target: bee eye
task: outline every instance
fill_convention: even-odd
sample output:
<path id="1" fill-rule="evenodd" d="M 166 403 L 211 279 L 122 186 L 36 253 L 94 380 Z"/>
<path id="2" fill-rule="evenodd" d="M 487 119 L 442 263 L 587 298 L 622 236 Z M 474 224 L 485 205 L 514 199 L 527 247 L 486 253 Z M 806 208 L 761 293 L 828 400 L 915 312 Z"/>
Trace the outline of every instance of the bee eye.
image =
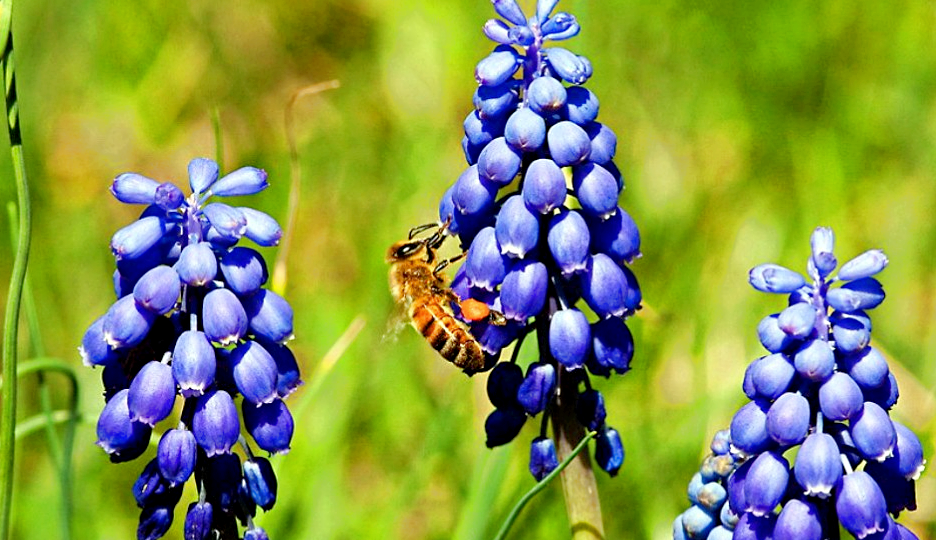
<path id="1" fill-rule="evenodd" d="M 394 255 L 395 257 L 400 259 L 407 258 L 411 256 L 415 253 L 421 248 L 422 244 L 421 242 L 411 242 L 401 245 L 397 250 Z"/>

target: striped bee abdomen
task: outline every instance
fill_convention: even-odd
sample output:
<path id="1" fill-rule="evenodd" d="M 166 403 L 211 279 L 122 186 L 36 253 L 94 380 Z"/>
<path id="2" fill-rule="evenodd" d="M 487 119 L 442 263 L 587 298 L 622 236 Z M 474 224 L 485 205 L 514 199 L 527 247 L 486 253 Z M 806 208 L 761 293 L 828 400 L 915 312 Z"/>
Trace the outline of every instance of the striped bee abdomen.
<path id="1" fill-rule="evenodd" d="M 410 314 L 413 325 L 419 333 L 423 335 L 433 348 L 442 356 L 464 370 L 472 372 L 484 369 L 484 354 L 478 342 L 470 333 L 466 325 L 457 319 L 438 302 L 430 300 L 414 302 L 411 307 Z"/>

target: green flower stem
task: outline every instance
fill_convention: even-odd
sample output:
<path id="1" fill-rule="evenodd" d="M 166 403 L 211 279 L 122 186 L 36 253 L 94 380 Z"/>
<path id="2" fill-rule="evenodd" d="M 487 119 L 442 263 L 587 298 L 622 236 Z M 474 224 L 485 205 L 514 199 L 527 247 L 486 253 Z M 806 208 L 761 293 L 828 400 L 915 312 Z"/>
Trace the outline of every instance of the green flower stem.
<path id="1" fill-rule="evenodd" d="M 0 4 L 0 68 L 4 81 L 7 118 L 17 195 L 18 219 L 18 235 L 4 319 L 2 357 L 2 379 L 8 382 L 2 389 L 2 404 L 0 408 L 0 540 L 6 540 L 10 536 L 15 451 L 16 391 L 18 328 L 21 301 L 29 253 L 31 230 L 31 213 L 19 122 L 14 71 L 11 25 L 12 0 L 2 0 Z"/>
<path id="2" fill-rule="evenodd" d="M 595 477 L 588 452 L 577 453 L 576 449 L 587 439 L 584 427 L 578 422 L 575 412 L 575 400 L 578 392 L 575 379 L 569 376 L 563 367 L 559 369 L 559 390 L 552 420 L 557 449 L 558 457 L 571 462 L 561 475 L 564 497 L 573 540 L 600 540 L 604 538 L 604 533 L 600 501 Z"/>
<path id="3" fill-rule="evenodd" d="M 531 499 L 540 492 L 558 475 L 567 469 L 586 447 L 588 442 L 596 436 L 596 432 L 589 432 L 582 437 L 578 444 L 565 458 L 559 466 L 540 481 L 528 492 L 521 498 L 513 508 L 497 534 L 494 540 L 503 540 L 516 520 L 522 510 Z"/>

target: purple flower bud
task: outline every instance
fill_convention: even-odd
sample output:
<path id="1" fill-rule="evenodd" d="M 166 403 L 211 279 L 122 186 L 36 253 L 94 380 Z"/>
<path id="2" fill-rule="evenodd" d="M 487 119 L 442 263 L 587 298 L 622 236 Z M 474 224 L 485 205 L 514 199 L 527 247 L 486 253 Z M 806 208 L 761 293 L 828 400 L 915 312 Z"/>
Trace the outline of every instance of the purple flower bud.
<path id="1" fill-rule="evenodd" d="M 848 313 L 860 310 L 873 309 L 882 303 L 885 298 L 885 294 L 880 282 L 873 278 L 868 277 L 846 283 L 841 287 L 829 290 L 826 297 L 828 304 L 837 310 Z"/>
<path id="2" fill-rule="evenodd" d="M 878 404 L 871 402 L 866 402 L 861 412 L 851 420 L 849 430 L 856 447 L 864 458 L 881 462 L 893 455 L 893 450 L 897 441 L 897 435 L 894 426 L 887 413 Z"/>
<path id="3" fill-rule="evenodd" d="M 123 389 L 116 393 L 106 404 L 98 419 L 97 426 L 97 444 L 107 453 L 113 455 L 119 455 L 125 452 L 132 452 L 142 444 L 144 448 L 149 439 L 151 432 L 151 428 L 145 424 L 131 420 L 128 404 L 128 398 L 129 390 Z"/>
<path id="4" fill-rule="evenodd" d="M 212 227 L 221 239 L 235 241 L 241 238 L 247 230 L 247 219 L 241 210 L 222 203 L 210 203 L 203 207 L 201 211 L 205 216 Z"/>
<path id="5" fill-rule="evenodd" d="M 522 369 L 514 363 L 510 362 L 499 362 L 492 370 L 488 378 L 486 388 L 488 397 L 491 403 L 497 408 L 517 407 L 517 394 L 520 386 L 524 379 Z"/>
<path id="6" fill-rule="evenodd" d="M 475 92 L 473 98 L 473 103 L 479 117 L 485 119 L 497 120 L 503 130 L 504 120 L 506 113 L 515 109 L 519 99 L 514 88 L 514 81 L 509 79 L 505 82 L 496 86 L 479 86 Z M 477 141 L 470 141 L 474 143 Z"/>
<path id="7" fill-rule="evenodd" d="M 600 468 L 606 472 L 612 477 L 616 476 L 623 463 L 625 457 L 625 453 L 621 439 L 618 431 L 613 428 L 607 427 L 604 431 L 600 432 L 596 438 L 595 455 L 595 459 Z"/>
<path id="8" fill-rule="evenodd" d="M 546 116 L 559 111 L 565 106 L 567 99 L 567 91 L 560 81 L 548 76 L 541 76 L 534 79 L 530 84 L 525 95 L 526 101 L 532 111 L 542 116 Z"/>
<path id="9" fill-rule="evenodd" d="M 881 490 L 887 506 L 887 512 L 897 516 L 902 510 L 916 510 L 917 506 L 916 502 L 915 483 L 895 474 L 887 467 L 881 463 L 875 462 L 866 462 L 864 470 L 871 477 Z M 881 537 L 888 539 L 888 535 L 874 535 L 875 540 Z"/>
<path id="10" fill-rule="evenodd" d="M 204 483 L 207 499 L 218 513 L 227 511 L 233 513 L 234 507 L 238 502 L 238 490 L 242 482 L 242 474 L 240 459 L 236 453 L 223 453 L 207 459 L 204 467 L 205 479 Z M 233 517 L 229 523 L 234 526 Z"/>
<path id="11" fill-rule="evenodd" d="M 674 540 L 704 538 L 709 538 L 717 523 L 715 517 L 710 513 L 698 506 L 693 505 L 679 516 L 679 528 L 675 530 L 676 524 L 674 524 Z"/>
<path id="12" fill-rule="evenodd" d="M 745 513 L 739 520 L 733 532 L 732 540 L 772 540 L 773 536 L 773 532 L 777 517 L 776 515 L 770 515 L 766 517 L 758 517 L 750 513 Z"/>
<path id="13" fill-rule="evenodd" d="M 591 329 L 593 355 L 589 356 L 587 363 L 589 371 L 596 375 L 609 376 L 611 369 L 619 374 L 623 374 L 630 370 L 630 363 L 634 353 L 634 341 L 630 331 L 623 320 L 617 317 L 610 317 L 592 324 Z"/>
<path id="14" fill-rule="evenodd" d="M 606 414 L 605 402 L 603 396 L 599 391 L 592 389 L 588 389 L 580 393 L 576 402 L 576 416 L 578 421 L 590 431 L 598 431 L 604 424 L 606 418 Z"/>
<path id="15" fill-rule="evenodd" d="M 716 455 L 727 455 L 730 451 L 730 432 L 726 428 L 715 433 L 710 445 L 710 450 Z"/>
<path id="16" fill-rule="evenodd" d="M 805 339 L 814 329 L 817 313 L 816 309 L 812 304 L 799 302 L 792 305 L 783 310 L 779 315 L 778 322 L 780 329 L 793 338 L 798 339 Z"/>
<path id="17" fill-rule="evenodd" d="M 507 258 L 501 254 L 501 249 L 497 242 L 494 227 L 485 227 L 476 235 L 469 248 L 464 265 L 465 269 L 465 274 L 474 287 L 492 291 L 503 281 L 506 274 Z"/>
<path id="18" fill-rule="evenodd" d="M 499 19 L 489 19 L 483 26 L 483 31 L 486 37 L 500 44 L 508 44 L 512 43 L 512 39 L 508 36 L 509 26 Z"/>
<path id="19" fill-rule="evenodd" d="M 196 158 L 191 160 L 188 166 L 188 171 L 190 186 L 193 193 L 198 194 L 205 192 L 218 179 L 219 173 L 219 168 L 216 162 L 210 159 L 204 158 Z"/>
<path id="20" fill-rule="evenodd" d="M 277 398 L 277 372 L 275 362 L 270 354 L 258 343 L 248 340 L 235 348 L 232 352 L 230 358 L 235 384 L 246 400 L 257 406 L 266 403 L 270 403 Z"/>
<path id="21" fill-rule="evenodd" d="M 561 167 L 577 165 L 585 162 L 590 154 L 590 140 L 583 128 L 569 121 L 560 121 L 551 127 L 547 133 L 547 141 L 550 154 L 553 160 Z"/>
<path id="22" fill-rule="evenodd" d="M 549 327 L 549 346 L 550 352 L 555 359 L 567 369 L 573 369 L 582 367 L 591 347 L 591 335 L 589 322 L 583 313 L 576 308 L 558 310 L 552 317 Z"/>
<path id="23" fill-rule="evenodd" d="M 529 415 L 534 416 L 545 410 L 553 395 L 556 383 L 556 368 L 551 364 L 536 361 L 529 366 L 526 376 L 518 390 L 517 401 Z"/>
<path id="24" fill-rule="evenodd" d="M 464 132 L 470 144 L 482 148 L 494 139 L 503 135 L 505 127 L 505 121 L 503 117 L 487 118 L 482 118 L 477 111 L 472 111 L 463 122 Z"/>
<path id="25" fill-rule="evenodd" d="M 128 407 L 132 420 L 153 426 L 171 413 L 175 401 L 176 391 L 171 367 L 158 361 L 151 361 L 146 363 L 133 379 L 129 388 Z"/>
<path id="26" fill-rule="evenodd" d="M 536 248 L 539 238 L 539 223 L 538 216 L 531 211 L 525 204 L 522 197 L 518 195 L 512 195 L 504 202 L 498 215 L 495 227 L 495 237 L 503 255 L 522 259 L 531 251 Z"/>
<path id="27" fill-rule="evenodd" d="M 544 22 L 541 21 L 542 26 L 541 31 L 546 38 L 556 41 L 570 38 L 578 34 L 579 26 L 574 16 L 565 12 L 559 12 Z M 576 32 L 571 35 L 567 35 L 573 30 Z"/>
<path id="28" fill-rule="evenodd" d="M 247 315 L 240 301 L 230 289 L 214 289 L 205 295 L 202 308 L 202 318 L 205 335 L 212 341 L 225 346 L 236 342 L 246 334 L 248 323 Z"/>
<path id="29" fill-rule="evenodd" d="M 235 209 L 242 213 L 246 220 L 247 225 L 244 235 L 259 246 L 270 247 L 278 245 L 283 233 L 282 229 L 276 220 L 266 213 L 247 207 L 239 207 Z"/>
<path id="30" fill-rule="evenodd" d="M 265 531 L 265 530 L 260 527 L 254 525 L 246 530 L 244 536 L 244 540 L 269 540 L 269 537 Z"/>
<path id="31" fill-rule="evenodd" d="M 532 441 L 530 454 L 529 469 L 531 473 L 538 482 L 543 480 L 546 476 L 558 467 L 558 459 L 555 444 L 552 439 L 544 437 L 538 437 Z"/>
<path id="32" fill-rule="evenodd" d="M 580 86 L 573 86 L 567 89 L 567 104 L 568 120 L 580 126 L 585 126 L 594 121 L 598 114 L 599 110 L 599 103 L 597 97 L 589 90 Z M 594 137 L 592 137 L 592 147 L 594 152 Z M 614 153 L 612 150 L 611 154 L 612 158 Z M 599 162 L 593 158 L 593 161 Z M 586 132 L 590 133 L 587 129 Z"/>
<path id="33" fill-rule="evenodd" d="M 794 366 L 786 356 L 780 353 L 775 353 L 759 359 L 751 364 L 751 383 L 756 395 L 771 400 L 776 399 L 786 392 L 792 383 L 795 372 Z"/>
<path id="34" fill-rule="evenodd" d="M 581 279 L 582 295 L 585 300 L 598 316 L 605 318 L 612 316 L 623 316 L 627 311 L 627 303 L 628 287 L 627 278 L 620 266 L 609 257 L 601 252 L 590 257 L 586 269 Z"/>
<path id="35" fill-rule="evenodd" d="M 889 369 L 887 362 L 881 353 L 875 347 L 867 347 L 856 354 L 846 356 L 840 359 L 841 368 L 848 372 L 848 373 L 862 389 L 871 389 L 879 387 L 884 384 L 888 377 Z"/>
<path id="36" fill-rule="evenodd" d="M 252 195 L 258 193 L 268 187 L 266 171 L 254 167 L 247 166 L 238 169 L 227 174 L 211 186 L 211 194 L 219 196 L 231 196 Z"/>
<path id="37" fill-rule="evenodd" d="M 186 398 L 202 395 L 207 388 L 214 382 L 216 370 L 215 350 L 203 332 L 191 330 L 182 333 L 177 340 L 173 351 L 172 362 L 172 375 L 179 386 L 181 395 Z"/>
<path id="38" fill-rule="evenodd" d="M 184 527 L 184 538 L 187 540 L 208 540 L 212 527 L 213 510 L 210 502 L 194 502 L 189 505 L 186 515 Z"/>
<path id="39" fill-rule="evenodd" d="M 805 280 L 802 275 L 786 268 L 775 264 L 762 264 L 752 269 L 749 273 L 749 282 L 756 289 L 762 292 L 786 294 L 794 292 L 805 284 Z"/>
<path id="40" fill-rule="evenodd" d="M 480 61 L 477 65 L 474 72 L 476 81 L 481 85 L 488 86 L 496 86 L 501 84 L 510 79 L 520 66 L 521 62 L 521 57 L 514 48 L 508 45 L 498 45 L 491 54 Z"/>
<path id="41" fill-rule="evenodd" d="M 629 262 L 640 256 L 640 236 L 638 228 L 630 215 L 619 207 L 606 219 L 591 218 L 587 220 L 591 233 L 592 249 L 597 252 L 603 252 L 617 262 Z"/>
<path id="42" fill-rule="evenodd" d="M 249 493 L 254 502 L 266 511 L 268 511 L 275 505 L 277 490 L 277 480 L 271 464 L 266 458 L 260 457 L 255 457 L 244 462 L 243 467 L 243 473 Z"/>
<path id="43" fill-rule="evenodd" d="M 292 394 L 303 382 L 300 377 L 299 367 L 295 357 L 291 350 L 286 345 L 279 345 L 260 340 L 262 345 L 273 358 L 276 365 L 277 373 L 277 396 L 283 399 Z"/>
<path id="44" fill-rule="evenodd" d="M 823 534 L 822 520 L 814 504 L 796 499 L 791 499 L 785 503 L 777 519 L 773 534 L 774 540 L 822 540 Z"/>
<path id="45" fill-rule="evenodd" d="M 617 183 L 611 174 L 601 166 L 591 162 L 573 168 L 572 184 L 577 198 L 582 206 L 583 211 L 602 220 L 607 219 L 616 212 L 619 193 Z"/>
<path id="46" fill-rule="evenodd" d="M 858 319 L 844 318 L 832 326 L 832 331 L 837 351 L 846 354 L 853 354 L 865 348 L 870 343 L 870 332 Z"/>
<path id="47" fill-rule="evenodd" d="M 519 408 L 509 407 L 511 408 L 497 408 L 488 416 L 485 422 L 486 444 L 487 448 L 492 448 L 506 444 L 513 440 L 519 433 L 527 418 L 525 412 Z"/>
<path id="48" fill-rule="evenodd" d="M 884 382 L 879 387 L 873 388 L 862 388 L 862 392 L 866 401 L 870 401 L 876 403 L 886 410 L 888 410 L 895 405 L 899 397 L 899 389 L 893 373 L 889 373 Z"/>
<path id="49" fill-rule="evenodd" d="M 887 518 L 885 498 L 876 482 L 865 471 L 856 471 L 845 476 L 838 488 L 835 507 L 841 524 L 845 529 L 860 540 L 873 533 L 883 531 Z"/>
<path id="50" fill-rule="evenodd" d="M 600 165 L 604 165 L 612 160 L 616 152 L 617 137 L 611 129 L 601 123 L 593 122 L 583 126 L 591 141 L 591 150 L 589 160 Z"/>
<path id="51" fill-rule="evenodd" d="M 723 486 L 717 481 L 710 481 L 702 486 L 697 495 L 698 502 L 699 506 L 713 515 L 719 512 L 727 497 L 727 492 Z"/>
<path id="52" fill-rule="evenodd" d="M 117 260 L 128 259 L 136 259 L 144 255 L 153 247 L 172 229 L 173 225 L 162 218 L 157 216 L 146 216 L 118 230 L 113 236 L 110 244 L 112 252 Z"/>
<path id="53" fill-rule="evenodd" d="M 798 444 L 806 438 L 810 427 L 810 406 L 808 400 L 800 393 L 786 392 L 772 403 L 766 415 L 766 427 L 768 435 L 781 446 L 790 446 Z"/>
<path id="54" fill-rule="evenodd" d="M 570 210 L 555 214 L 550 220 L 547 238 L 547 243 L 554 260 L 562 275 L 566 277 L 586 270 L 589 257 L 589 248 L 591 240 L 590 232 L 585 220 L 577 210 Z"/>
<path id="55" fill-rule="evenodd" d="M 837 275 L 837 279 L 843 281 L 851 281 L 866 278 L 875 275 L 884 269 L 889 262 L 882 250 L 874 249 L 865 252 L 842 265 Z"/>
<path id="56" fill-rule="evenodd" d="M 230 289 L 236 294 L 242 296 L 249 296 L 257 292 L 268 279 L 268 271 L 262 255 L 249 247 L 238 246 L 233 248 L 222 256 L 220 262 L 220 268 L 225 281 Z"/>
<path id="57" fill-rule="evenodd" d="M 545 214 L 562 205 L 565 200 L 567 192 L 565 178 L 559 166 L 550 159 L 539 159 L 532 162 L 527 169 L 522 188 L 522 195 L 525 202 L 530 208 L 540 213 Z"/>
<path id="58" fill-rule="evenodd" d="M 496 12 L 510 22 L 516 25 L 525 25 L 527 22 L 525 16 L 515 0 L 492 0 L 493 5 Z"/>
<path id="59" fill-rule="evenodd" d="M 842 464 L 839 458 L 839 448 L 834 439 L 829 434 L 816 432 L 808 436 L 801 446 L 797 454 L 794 466 L 794 474 L 797 481 L 807 496 L 815 496 L 825 499 L 831 495 L 832 490 L 842 477 L 843 471 Z"/>
<path id="60" fill-rule="evenodd" d="M 794 340 L 785 332 L 779 327 L 779 314 L 773 314 L 761 320 L 758 326 L 757 331 L 760 342 L 769 352 L 776 353 L 782 351 L 788 347 Z"/>
<path id="61" fill-rule="evenodd" d="M 133 290 L 133 295 L 136 303 L 158 315 L 163 315 L 171 311 L 175 306 L 180 294 L 181 284 L 179 276 L 171 267 L 164 265 L 159 265 L 145 273 L 136 284 Z"/>
<path id="62" fill-rule="evenodd" d="M 273 454 L 288 453 L 294 427 L 293 419 L 288 409 L 281 399 L 276 399 L 270 403 L 264 404 L 256 407 L 245 400 L 242 406 L 245 426 L 260 448 Z"/>
<path id="63" fill-rule="evenodd" d="M 755 454 L 765 451 L 774 444 L 767 431 L 766 424 L 766 415 L 769 408 L 769 403 L 762 401 L 751 401 L 735 413 L 730 425 L 731 441 L 733 446 L 748 454 Z M 735 508 L 740 511 L 747 510 L 744 508 Z"/>
<path id="64" fill-rule="evenodd" d="M 87 366 L 106 365 L 114 362 L 118 356 L 108 345 L 104 335 L 104 321 L 106 316 L 101 316 L 92 323 L 85 333 L 82 339 L 82 343 L 78 350 L 83 362 Z"/>
<path id="65" fill-rule="evenodd" d="M 794 355 L 794 365 L 798 373 L 806 379 L 818 382 L 822 382 L 828 379 L 834 371 L 835 367 L 835 357 L 829 343 L 820 339 L 806 341 Z"/>
<path id="66" fill-rule="evenodd" d="M 486 180 L 497 187 L 504 186 L 510 183 L 516 176 L 520 169 L 522 159 L 520 152 L 509 145 L 504 137 L 498 137 L 487 144 L 478 159 L 477 170 L 481 179 Z"/>
<path id="67" fill-rule="evenodd" d="M 837 421 L 849 420 L 857 415 L 863 407 L 864 399 L 860 388 L 850 376 L 841 372 L 835 372 L 827 381 L 823 383 L 819 390 L 819 399 L 820 409 L 823 415 L 830 420 Z"/>
<path id="68" fill-rule="evenodd" d="M 199 242 L 185 246 L 182 250 L 180 256 L 174 267 L 182 283 L 193 286 L 203 286 L 211 281 L 216 277 L 218 269 L 217 259 L 208 242 Z"/>
<path id="69" fill-rule="evenodd" d="M 531 260 L 520 260 L 513 265 L 506 274 L 501 285 L 501 295 L 502 313 L 508 318 L 519 322 L 523 322 L 540 312 L 545 304 L 548 275 L 547 269 L 543 263 Z"/>
<path id="70" fill-rule="evenodd" d="M 257 336 L 274 343 L 282 344 L 293 337 L 293 311 L 288 302 L 280 296 L 272 291 L 264 289 L 246 299 L 244 303 L 246 313 L 249 319 L 249 328 Z"/>
<path id="71" fill-rule="evenodd" d="M 754 461 L 746 475 L 744 485 L 744 493 L 748 506 L 747 511 L 759 517 L 770 515 L 775 507 L 780 503 L 785 492 L 789 478 L 789 468 L 787 460 L 777 452 L 767 451 L 760 454 Z"/>
<path id="72" fill-rule="evenodd" d="M 474 215 L 484 213 L 492 207 L 499 187 L 491 182 L 479 176 L 478 165 L 472 165 L 461 174 L 453 186 L 452 199 L 455 207 L 461 214 Z"/>
<path id="73" fill-rule="evenodd" d="M 149 178 L 136 173 L 124 173 L 117 176 L 114 180 L 110 190 L 113 196 L 121 202 L 128 204 L 154 204 L 156 195 L 156 191 L 160 184 L 155 180 Z"/>
<path id="74" fill-rule="evenodd" d="M 544 50 L 549 64 L 553 71 L 564 80 L 572 84 L 582 84 L 588 80 L 588 71 L 584 63 L 580 57 L 561 47 L 553 47 Z"/>
<path id="75" fill-rule="evenodd" d="M 479 144 L 474 144 L 469 141 L 467 136 L 462 138 L 462 147 L 464 156 L 468 165 L 472 165 L 476 164 L 482 150 L 486 143 L 478 145 Z"/>
<path id="76" fill-rule="evenodd" d="M 144 507 L 141 513 L 138 525 L 137 534 L 137 540 L 157 540 L 163 537 L 168 531 L 171 525 L 173 518 L 173 509 L 175 502 L 170 506 L 150 506 Z"/>
<path id="77" fill-rule="evenodd" d="M 892 421 L 897 437 L 893 456 L 884 461 L 884 466 L 894 473 L 899 475 L 907 480 L 917 480 L 924 469 L 926 461 L 923 454 L 923 450 L 919 439 L 909 428 L 896 421 Z"/>
<path id="78" fill-rule="evenodd" d="M 559 0 L 538 0 L 536 6 L 536 19 L 541 26 L 549 23 L 549 16 L 557 4 Z"/>
<path id="79" fill-rule="evenodd" d="M 546 137 L 546 128 L 544 119 L 529 108 L 521 108 L 513 113 L 508 119 L 504 129 L 505 140 L 511 147 L 524 152 L 534 152 L 542 146 Z"/>
<path id="80" fill-rule="evenodd" d="M 172 486 L 186 482 L 195 469 L 197 444 L 193 432 L 183 429 L 172 429 L 166 431 L 161 438 L 158 446 L 157 457 L 160 473 Z"/>
<path id="81" fill-rule="evenodd" d="M 177 209 L 181 206 L 185 199 L 183 192 L 175 185 L 167 182 L 159 185 L 155 192 L 154 203 L 161 208 L 168 211 L 172 211 Z"/>
<path id="82" fill-rule="evenodd" d="M 536 40 L 536 37 L 528 26 L 514 26 L 509 29 L 508 33 L 511 43 L 513 43 L 524 47 L 528 47 L 534 44 Z"/>
<path id="83" fill-rule="evenodd" d="M 225 390 L 210 390 L 203 395 L 197 398 L 195 411 L 192 424 L 192 430 L 198 443 L 210 458 L 216 455 L 230 453 L 232 447 L 237 441 L 240 429 L 237 411 L 231 396 Z"/>

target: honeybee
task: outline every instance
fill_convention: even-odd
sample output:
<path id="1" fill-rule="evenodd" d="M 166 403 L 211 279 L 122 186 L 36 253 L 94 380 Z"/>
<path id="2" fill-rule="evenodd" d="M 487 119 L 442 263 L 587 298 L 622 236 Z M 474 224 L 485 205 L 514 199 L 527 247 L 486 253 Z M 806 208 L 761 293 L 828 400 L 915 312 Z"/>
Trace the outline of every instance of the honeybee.
<path id="1" fill-rule="evenodd" d="M 449 264 L 462 258 L 465 254 L 436 262 L 437 251 L 445 240 L 448 221 L 441 224 L 429 224 L 412 229 L 407 239 L 394 243 L 387 252 L 386 260 L 391 266 L 389 274 L 391 293 L 406 313 L 412 325 L 440 355 L 469 374 L 484 370 L 486 366 L 486 359 L 480 343 L 471 333 L 467 324 L 456 318 L 451 305 L 458 304 L 462 309 L 462 315 L 472 321 L 486 320 L 492 324 L 502 325 L 506 322 L 502 314 L 489 309 L 485 304 L 472 299 L 461 300 L 456 293 L 448 287 L 442 270 Z M 422 238 L 413 238 L 418 234 L 432 228 L 436 229 L 432 234 Z"/>

